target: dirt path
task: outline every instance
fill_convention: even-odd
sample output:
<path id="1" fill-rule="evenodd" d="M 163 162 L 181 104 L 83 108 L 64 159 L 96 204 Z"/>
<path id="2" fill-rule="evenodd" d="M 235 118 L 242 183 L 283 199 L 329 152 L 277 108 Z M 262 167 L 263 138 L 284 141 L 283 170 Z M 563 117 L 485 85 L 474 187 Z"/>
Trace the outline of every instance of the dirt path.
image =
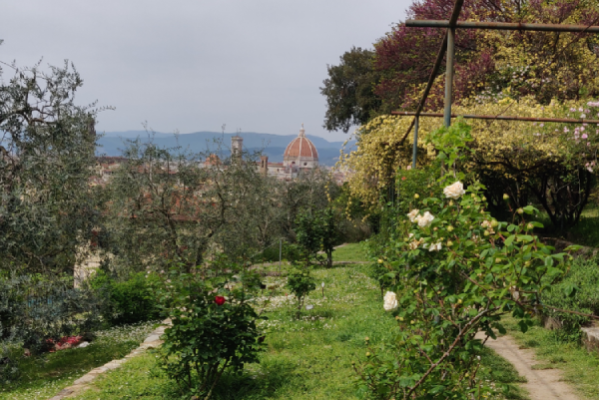
<path id="1" fill-rule="evenodd" d="M 525 377 L 528 382 L 522 385 L 528 392 L 532 400 L 579 400 L 580 398 L 574 394 L 574 390 L 566 383 L 561 380 L 561 371 L 554 369 L 534 370 L 530 368 L 537 363 L 533 350 L 527 349 L 520 349 L 513 338 L 509 336 L 502 336 L 495 340 L 489 338 L 485 345 L 493 350 L 499 355 L 512 363 L 520 375 Z M 484 335 L 480 331 L 476 338 L 484 339 Z"/>

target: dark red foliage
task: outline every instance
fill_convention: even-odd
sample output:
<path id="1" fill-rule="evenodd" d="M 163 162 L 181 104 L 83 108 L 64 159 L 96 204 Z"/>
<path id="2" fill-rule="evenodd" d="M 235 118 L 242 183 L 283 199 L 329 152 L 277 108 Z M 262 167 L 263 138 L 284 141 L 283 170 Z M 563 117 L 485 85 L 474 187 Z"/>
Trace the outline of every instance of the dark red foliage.
<path id="1" fill-rule="evenodd" d="M 408 28 L 401 23 L 375 45 L 375 68 L 382 76 L 374 92 L 384 101 L 383 112 L 398 108 L 414 109 L 420 100 L 420 90 L 428 80 L 444 35 L 444 29 L 422 28 Z M 584 4 L 582 0 L 561 0 L 549 2 L 540 0 L 465 0 L 459 20 L 512 22 L 561 23 Z M 496 76 L 495 52 L 503 43 L 489 42 L 482 30 L 458 30 L 456 34 L 456 61 L 454 101 L 458 102 L 482 90 L 489 79 L 497 79 L 504 85 L 509 84 Z M 422 0 L 414 3 L 407 11 L 408 19 L 448 20 L 453 9 L 454 0 Z M 546 59 L 561 57 L 568 63 L 568 57 L 563 54 L 557 55 L 558 49 L 553 50 L 547 44 L 555 40 L 555 33 L 522 32 L 514 34 L 517 41 L 530 43 L 530 51 L 540 54 Z M 444 81 L 440 79 L 432 90 L 425 108 L 429 110 L 442 109 L 444 94 Z M 557 89 L 548 85 L 544 91 L 526 86 L 519 88 L 521 94 L 535 94 L 542 102 L 557 94 Z M 589 9 L 577 23 L 590 25 L 599 23 L 598 14 Z M 580 84 L 572 80 L 572 87 L 560 92 L 559 96 L 574 97 L 578 95 Z M 554 72 L 549 69 L 535 73 L 537 77 L 551 77 Z M 589 34 L 572 34 L 573 40 L 586 40 Z"/>

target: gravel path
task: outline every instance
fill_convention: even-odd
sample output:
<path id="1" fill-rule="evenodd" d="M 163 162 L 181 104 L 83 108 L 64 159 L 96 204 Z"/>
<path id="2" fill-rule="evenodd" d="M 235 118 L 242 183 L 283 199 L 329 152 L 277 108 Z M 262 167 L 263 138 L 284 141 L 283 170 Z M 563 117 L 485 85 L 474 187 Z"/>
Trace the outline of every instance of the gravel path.
<path id="1" fill-rule="evenodd" d="M 561 371 L 557 369 L 534 370 L 530 367 L 540 362 L 537 362 L 533 351 L 529 349 L 520 349 L 513 338 L 509 336 L 502 336 L 495 340 L 489 338 L 485 345 L 493 350 L 499 355 L 507 360 L 514 365 L 519 374 L 527 379 L 527 383 L 521 384 L 529 393 L 531 400 L 579 400 L 580 398 L 574 394 L 574 390 L 565 382 L 561 380 Z M 476 338 L 484 340 L 484 334 L 480 331 Z"/>

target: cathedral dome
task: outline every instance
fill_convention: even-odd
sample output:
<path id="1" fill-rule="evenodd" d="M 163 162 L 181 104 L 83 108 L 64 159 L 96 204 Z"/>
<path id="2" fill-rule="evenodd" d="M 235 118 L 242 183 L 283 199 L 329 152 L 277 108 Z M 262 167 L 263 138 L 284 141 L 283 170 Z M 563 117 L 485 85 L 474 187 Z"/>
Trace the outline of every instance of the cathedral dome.
<path id="1" fill-rule="evenodd" d="M 302 125 L 299 135 L 294 139 L 291 142 L 287 147 L 284 153 L 284 164 L 288 166 L 296 166 L 300 168 L 314 168 L 318 163 L 318 152 L 315 146 L 309 139 L 305 137 L 305 131 Z"/>

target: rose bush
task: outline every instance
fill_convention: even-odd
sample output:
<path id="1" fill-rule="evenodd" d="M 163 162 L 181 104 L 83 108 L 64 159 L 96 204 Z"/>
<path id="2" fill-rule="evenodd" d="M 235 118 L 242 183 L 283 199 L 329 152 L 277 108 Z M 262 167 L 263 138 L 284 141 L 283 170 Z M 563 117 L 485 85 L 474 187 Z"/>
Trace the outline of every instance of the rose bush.
<path id="1" fill-rule="evenodd" d="M 523 332 L 532 324 L 532 317 L 543 309 L 541 294 L 569 268 L 569 257 L 563 253 L 555 254 L 532 233 L 532 228 L 542 226 L 529 220 L 537 210 L 529 206 L 514 211 L 511 222 L 499 222 L 488 213 L 482 185 L 458 170 L 463 161 L 470 137 L 470 127 L 461 122 L 448 129 L 437 130 L 430 138 L 438 156 L 428 173 L 439 178 L 421 188 L 421 194 L 409 200 L 412 211 L 398 217 L 395 233 L 380 250 L 382 263 L 394 280 L 383 304 L 385 310 L 392 312 L 398 322 L 397 341 L 376 348 L 369 345 L 367 360 L 355 366 L 363 388 L 375 399 L 418 399 L 439 398 L 468 399 L 491 395 L 494 390 L 477 377 L 482 342 L 474 336 L 480 330 L 490 337 L 505 332 L 500 320 L 501 314 L 512 313 Z M 465 190 L 461 182 L 472 182 Z M 397 295 L 397 308 L 392 300 Z M 433 196 L 442 192 L 446 196 Z"/>
<path id="2" fill-rule="evenodd" d="M 257 328 L 256 321 L 264 317 L 259 317 L 249 303 L 254 288 L 244 284 L 244 268 L 225 260 L 217 260 L 203 268 L 199 268 L 187 274 L 182 267 L 173 267 L 162 293 L 162 304 L 166 305 L 172 325 L 166 329 L 162 338 L 165 342 L 161 347 L 159 365 L 171 379 L 176 380 L 185 392 L 208 400 L 224 372 L 239 373 L 245 364 L 259 362 L 257 357 L 262 348 L 261 332 Z"/>

